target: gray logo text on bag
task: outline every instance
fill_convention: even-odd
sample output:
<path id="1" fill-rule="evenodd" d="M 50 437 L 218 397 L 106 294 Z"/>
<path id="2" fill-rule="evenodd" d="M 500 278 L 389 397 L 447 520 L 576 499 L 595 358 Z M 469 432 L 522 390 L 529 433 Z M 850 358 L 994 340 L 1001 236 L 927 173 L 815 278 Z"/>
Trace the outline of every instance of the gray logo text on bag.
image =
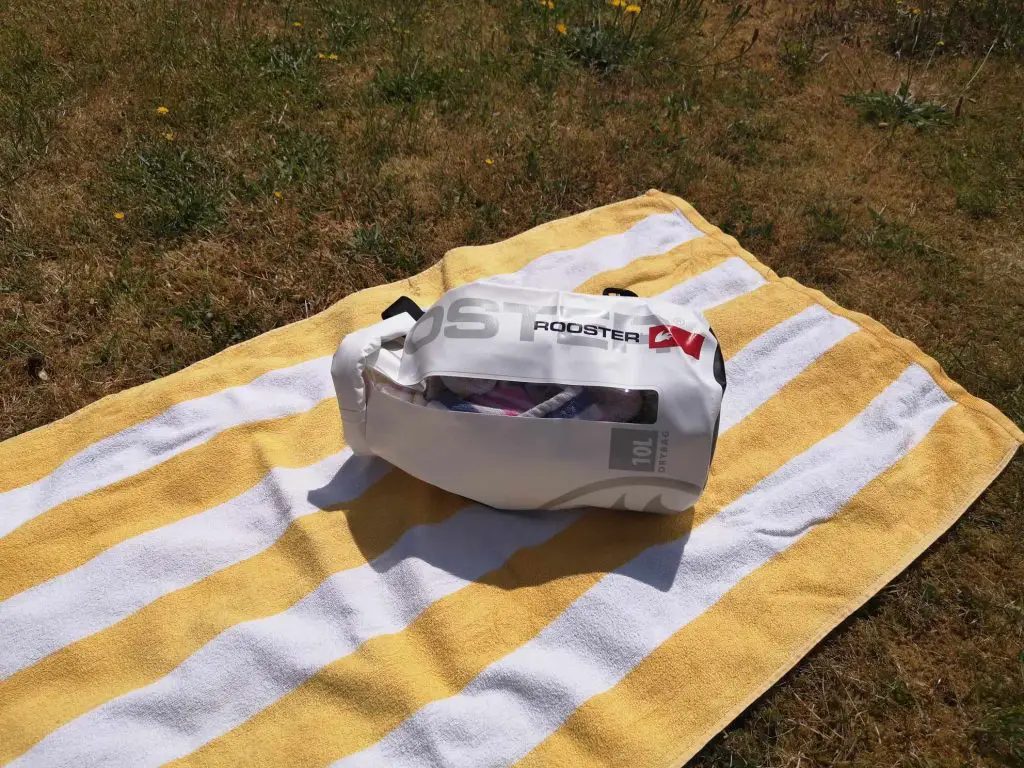
<path id="1" fill-rule="evenodd" d="M 658 430 L 613 427 L 611 431 L 609 461 L 608 468 L 613 469 L 640 472 L 664 471 L 668 450 L 667 442 Z"/>

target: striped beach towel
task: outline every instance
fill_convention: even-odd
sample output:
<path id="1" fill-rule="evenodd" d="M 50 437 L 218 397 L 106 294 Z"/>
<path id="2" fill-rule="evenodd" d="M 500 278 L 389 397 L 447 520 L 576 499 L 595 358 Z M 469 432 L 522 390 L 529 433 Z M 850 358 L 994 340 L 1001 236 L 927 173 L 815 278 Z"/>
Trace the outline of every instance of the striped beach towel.
<path id="1" fill-rule="evenodd" d="M 260 765 L 417 766 L 680 765 L 948 528 L 1007 464 L 1024 437 L 1011 421 L 955 384 L 913 344 L 789 279 L 781 279 L 678 198 L 655 193 L 544 225 L 499 244 L 456 249 L 415 278 L 353 294 L 317 316 L 250 340 L 171 376 L 101 400 L 68 418 L 0 444 L 0 763 L 37 766 Z M 353 458 L 344 446 L 329 371 L 330 357 L 343 334 L 376 321 L 381 310 L 404 293 L 427 306 L 453 285 L 495 273 L 529 285 L 593 292 L 613 284 L 705 311 L 727 356 L 728 387 L 708 490 L 693 510 L 669 517 L 599 511 L 505 513 L 481 508 L 371 460 Z"/>

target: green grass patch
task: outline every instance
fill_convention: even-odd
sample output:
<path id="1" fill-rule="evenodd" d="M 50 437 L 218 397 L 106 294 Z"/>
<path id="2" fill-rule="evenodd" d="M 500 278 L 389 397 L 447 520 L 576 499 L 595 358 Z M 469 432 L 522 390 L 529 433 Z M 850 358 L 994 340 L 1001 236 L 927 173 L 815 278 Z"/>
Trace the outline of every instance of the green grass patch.
<path id="1" fill-rule="evenodd" d="M 224 217 L 222 208 L 227 192 L 226 175 L 213 157 L 201 150 L 181 147 L 177 142 L 156 139 L 136 146 L 124 154 L 111 170 L 108 193 L 112 209 L 125 213 L 125 223 L 143 236 L 160 240 L 169 240 L 197 232 L 208 232 L 222 223 Z"/>
<path id="2" fill-rule="evenodd" d="M 976 732 L 975 738 L 982 754 L 1006 766 L 1018 766 L 1024 763 L 1024 703 L 1013 706 L 993 708 Z"/>
<path id="3" fill-rule="evenodd" d="M 633 15 L 626 21 L 624 14 L 615 16 L 614 21 L 609 21 L 602 24 L 600 18 L 589 23 L 566 25 L 565 39 L 563 45 L 569 58 L 599 72 L 609 72 L 620 68 L 646 48 L 644 40 L 635 35 L 637 16 Z"/>
<path id="4" fill-rule="evenodd" d="M 846 97 L 847 104 L 855 107 L 863 120 L 877 127 L 896 127 L 904 124 L 920 129 L 949 124 L 952 120 L 952 114 L 946 106 L 933 101 L 917 99 L 910 91 L 909 83 L 903 82 L 894 92 L 874 91 L 850 95 Z"/>
<path id="5" fill-rule="evenodd" d="M 956 198 L 957 206 L 973 218 L 980 219 L 994 218 L 998 212 L 1000 197 L 998 191 L 988 186 L 978 186 L 972 185 L 958 190 Z"/>
<path id="6" fill-rule="evenodd" d="M 863 234 L 862 244 L 868 247 L 883 252 L 894 254 L 907 254 L 919 257 L 926 255 L 928 250 L 913 228 L 906 224 L 885 216 L 884 211 L 878 211 L 869 207 L 868 211 L 871 219 L 870 225 Z"/>
<path id="7" fill-rule="evenodd" d="M 100 304 L 107 312 L 121 302 L 131 305 L 145 302 L 153 277 L 150 263 L 128 254 L 122 254 L 116 263 L 110 268 L 97 293 Z"/>
<path id="8" fill-rule="evenodd" d="M 195 52 L 183 80 L 170 83 L 167 89 L 182 106 L 182 117 L 201 130 L 212 135 L 234 120 L 254 114 L 278 117 L 283 104 L 288 104 L 292 111 L 304 112 L 315 110 L 325 102 L 326 94 L 322 79 L 323 62 L 318 57 L 319 50 L 315 40 L 287 31 L 279 35 L 235 38 L 223 41 L 219 46 Z"/>
<path id="9" fill-rule="evenodd" d="M 803 83 L 812 66 L 812 61 L 815 51 L 815 44 L 813 39 L 808 37 L 801 37 L 792 39 L 786 39 L 781 42 L 778 52 L 778 60 L 787 73 L 790 79 L 797 83 Z"/>
<path id="10" fill-rule="evenodd" d="M 735 198 L 732 202 L 728 211 L 722 221 L 721 228 L 727 234 L 732 235 L 744 242 L 751 242 L 762 245 L 774 241 L 775 223 L 773 219 L 765 217 L 757 212 L 751 204 L 742 198 Z"/>
<path id="11" fill-rule="evenodd" d="M 308 189 L 328 185 L 332 178 L 336 167 L 337 153 L 333 140 L 324 134 L 311 132 L 299 126 L 273 127 L 267 136 L 258 160 L 262 165 L 260 187 L 263 195 L 290 186 L 297 185 Z"/>
<path id="12" fill-rule="evenodd" d="M 946 152 L 946 176 L 956 189 L 957 206 L 971 217 L 977 219 L 993 219 L 1003 210 L 1012 210 L 1020 203 L 1024 189 L 1019 181 L 1024 173 L 1024 134 L 1016 134 L 1011 131 L 1000 131 L 999 135 L 983 141 L 976 139 L 958 142 Z"/>
<path id="13" fill-rule="evenodd" d="M 412 273 L 420 266 L 421 260 L 411 242 L 403 240 L 395 231 L 396 226 L 383 227 L 378 223 L 358 227 L 352 234 L 349 245 L 353 256 L 358 260 L 369 261 L 380 271 L 386 281 L 391 281 Z"/>
<path id="14" fill-rule="evenodd" d="M 649 0 L 645 3 L 626 0 L 568 0 L 564 2 L 524 0 L 520 12 L 509 31 L 511 40 L 530 39 L 536 62 L 557 63 L 559 57 L 550 55 L 553 51 L 591 71 L 601 74 L 609 74 L 633 67 L 647 72 L 656 67 L 703 67 L 727 56 L 721 47 L 750 12 L 750 6 L 740 2 L 728 2 L 724 8 L 706 0 Z M 714 23 L 709 35 L 704 29 L 713 16 Z M 689 44 L 679 47 L 669 44 L 684 39 Z"/>
<path id="15" fill-rule="evenodd" d="M 989 52 L 1019 57 L 1024 49 L 1024 5 L 1018 0 L 886 0 L 882 5 L 886 44 L 890 51 L 902 57 L 929 57 L 951 54 L 979 56 Z"/>
<path id="16" fill-rule="evenodd" d="M 771 96 L 775 92 L 774 79 L 771 74 L 755 67 L 744 67 L 738 71 L 730 72 L 724 82 L 719 85 L 716 95 L 721 104 L 727 107 L 749 111 L 757 111 L 770 101 Z"/>
<path id="17" fill-rule="evenodd" d="M 714 153 L 738 165 L 759 163 L 763 158 L 763 146 L 767 143 L 777 142 L 780 138 L 780 129 L 777 121 L 765 118 L 753 119 L 742 118 L 729 123 L 714 143 Z"/>
<path id="18" fill-rule="evenodd" d="M 435 98 L 452 88 L 452 73 L 449 69 L 433 66 L 425 60 L 423 56 L 416 56 L 407 64 L 379 68 L 375 74 L 372 86 L 374 94 L 382 101 L 389 104 L 412 105 L 420 101 Z"/>
<path id="19" fill-rule="evenodd" d="M 825 202 L 824 204 L 812 204 L 806 210 L 808 225 L 809 235 L 812 240 L 821 243 L 840 243 L 848 231 L 850 219 L 849 213 L 842 211 Z"/>
<path id="20" fill-rule="evenodd" d="M 931 243 L 911 225 L 869 207 L 870 223 L 865 229 L 861 230 L 859 239 L 862 246 L 868 248 L 881 265 L 900 275 L 902 279 L 912 281 L 919 297 L 934 302 L 960 302 L 965 300 L 964 292 L 969 285 L 960 281 L 964 274 L 964 264 L 952 253 Z"/>
<path id="21" fill-rule="evenodd" d="M 338 0 L 316 0 L 313 15 L 317 22 L 315 31 L 320 34 L 325 42 L 325 53 L 340 53 L 350 50 L 365 40 L 373 31 L 373 20 L 370 6 L 352 2 L 338 2 Z"/>
<path id="22" fill-rule="evenodd" d="M 59 106 L 67 94 L 70 86 L 69 78 L 46 57 L 41 42 L 21 28 L 0 28 L 0 186 L 10 183 L 22 173 L 30 160 L 46 151 L 55 128 Z"/>

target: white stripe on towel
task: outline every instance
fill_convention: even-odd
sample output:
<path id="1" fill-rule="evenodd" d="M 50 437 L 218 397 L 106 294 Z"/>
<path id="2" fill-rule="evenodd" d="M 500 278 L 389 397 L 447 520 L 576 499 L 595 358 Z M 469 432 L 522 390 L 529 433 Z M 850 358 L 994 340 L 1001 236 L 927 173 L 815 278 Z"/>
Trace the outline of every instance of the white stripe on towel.
<path id="1" fill-rule="evenodd" d="M 692 279 L 679 283 L 656 297 L 660 299 L 685 306 L 696 311 L 702 312 L 736 298 L 765 284 L 766 280 L 740 257 L 731 257 L 721 264 Z"/>
<path id="2" fill-rule="evenodd" d="M 496 282 L 542 288 L 559 288 L 569 290 L 604 272 L 625 267 L 639 258 L 667 253 L 683 244 L 704 235 L 680 212 L 674 211 L 646 217 L 624 233 L 606 236 L 576 248 L 552 252 L 533 260 L 517 272 L 490 278 Z"/>

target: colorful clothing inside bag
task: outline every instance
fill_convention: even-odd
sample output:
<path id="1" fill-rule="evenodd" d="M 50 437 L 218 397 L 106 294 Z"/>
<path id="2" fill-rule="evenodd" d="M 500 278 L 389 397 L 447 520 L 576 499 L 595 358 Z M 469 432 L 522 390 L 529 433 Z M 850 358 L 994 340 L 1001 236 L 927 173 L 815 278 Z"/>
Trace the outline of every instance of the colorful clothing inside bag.
<path id="1" fill-rule="evenodd" d="M 508 382 L 496 382 L 494 388 L 487 392 L 479 394 L 472 394 L 464 401 L 475 407 L 490 410 L 500 410 L 504 415 L 518 416 L 542 402 L 544 398 L 531 393 L 525 385 Z"/>
<path id="2" fill-rule="evenodd" d="M 378 381 L 377 388 L 381 391 L 409 402 L 437 409 L 526 418 L 548 418 L 631 423 L 654 423 L 657 405 L 656 393 L 598 387 L 444 377 L 430 377 L 418 387 L 403 387 L 388 381 Z"/>
<path id="3" fill-rule="evenodd" d="M 621 422 L 636 422 L 645 416 L 645 400 L 642 392 L 582 386 L 496 381 L 488 388 L 482 380 L 466 387 L 464 380 L 442 376 L 440 384 L 428 384 L 426 397 L 429 405 L 458 411 L 531 418 L 550 418 Z"/>

